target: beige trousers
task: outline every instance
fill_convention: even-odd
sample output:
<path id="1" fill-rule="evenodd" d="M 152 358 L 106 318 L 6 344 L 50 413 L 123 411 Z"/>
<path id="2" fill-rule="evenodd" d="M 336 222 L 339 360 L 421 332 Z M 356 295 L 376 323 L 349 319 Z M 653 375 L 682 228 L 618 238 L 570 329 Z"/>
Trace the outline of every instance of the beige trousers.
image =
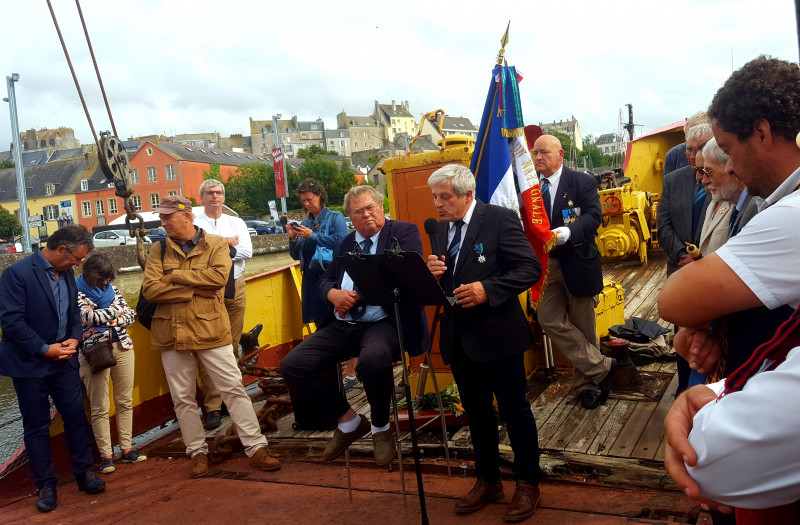
<path id="1" fill-rule="evenodd" d="M 243 276 L 235 281 L 235 295 L 233 299 L 225 299 L 225 303 L 231 327 L 233 356 L 238 359 L 237 353 L 243 328 L 246 305 L 246 301 L 245 280 Z M 212 411 L 221 409 L 222 399 L 219 392 L 202 363 L 198 366 L 200 380 L 204 395 L 204 406 L 206 413 Z"/>
<path id="2" fill-rule="evenodd" d="M 115 342 L 111 345 L 118 365 L 94 374 L 84 356 L 80 358 L 80 376 L 86 388 L 90 406 L 90 419 L 93 432 L 101 457 L 111 457 L 113 453 L 109 419 L 110 402 L 109 391 L 109 378 L 113 383 L 113 392 L 116 411 L 116 423 L 120 448 L 125 451 L 131 448 L 132 421 L 133 417 L 132 398 L 135 359 L 133 350 L 124 350 L 119 342 Z"/>
<path id="3" fill-rule="evenodd" d="M 213 381 L 219 388 L 220 394 L 228 409 L 246 453 L 250 457 L 260 448 L 267 446 L 267 441 L 261 430 L 251 401 L 246 393 L 241 381 L 241 375 L 234 359 L 231 344 L 220 347 L 193 352 L 189 351 L 163 351 L 161 357 L 174 407 L 188 455 L 193 456 L 199 453 L 208 453 L 205 431 L 200 418 L 196 398 L 196 378 L 198 370 L 198 361 L 202 363 Z"/>
<path id="4" fill-rule="evenodd" d="M 567 289 L 558 258 L 550 257 L 548 283 L 538 313 L 538 320 L 544 331 L 558 348 L 573 364 L 573 389 L 577 391 L 595 387 L 596 383 L 604 379 L 610 370 L 611 360 L 600 352 L 596 332 L 595 308 L 597 304 L 597 297 L 574 297 Z"/>

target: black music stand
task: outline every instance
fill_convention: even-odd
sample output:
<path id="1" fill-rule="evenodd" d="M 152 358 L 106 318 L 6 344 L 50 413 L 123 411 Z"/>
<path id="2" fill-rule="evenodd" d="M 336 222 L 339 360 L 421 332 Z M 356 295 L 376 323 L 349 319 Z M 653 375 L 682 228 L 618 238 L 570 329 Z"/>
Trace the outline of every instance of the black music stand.
<path id="1" fill-rule="evenodd" d="M 438 305 L 451 306 L 450 302 L 419 253 L 402 251 L 394 238 L 393 247 L 381 254 L 366 255 L 357 251 L 337 258 L 339 262 L 350 276 L 366 304 L 375 305 L 387 304 L 387 297 L 391 297 L 394 307 L 400 350 L 403 362 L 403 372 L 410 430 L 422 519 L 422 524 L 429 524 L 426 508 L 420 461 L 420 457 L 413 412 L 413 405 L 407 371 L 407 365 L 400 312 L 400 303 L 419 306 Z"/>

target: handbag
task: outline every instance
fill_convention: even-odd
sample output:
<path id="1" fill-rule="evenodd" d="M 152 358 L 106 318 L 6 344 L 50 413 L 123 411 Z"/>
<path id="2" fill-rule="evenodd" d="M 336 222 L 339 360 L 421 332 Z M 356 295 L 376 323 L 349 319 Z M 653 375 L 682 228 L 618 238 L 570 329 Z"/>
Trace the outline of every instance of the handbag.
<path id="1" fill-rule="evenodd" d="M 85 345 L 82 349 L 83 354 L 90 366 L 93 374 L 100 372 L 111 367 L 116 366 L 117 362 L 113 355 L 113 348 L 110 339 L 110 332 L 109 338 L 89 345 Z"/>
<path id="2" fill-rule="evenodd" d="M 317 243 L 316 249 L 311 261 L 309 264 L 309 268 L 313 271 L 321 273 L 325 272 L 332 263 L 333 261 L 333 248 L 326 248 Z M 329 232 L 329 227 L 331 220 L 331 213 L 330 210 L 326 218 L 326 222 L 324 234 L 327 236 Z"/>
<path id="3" fill-rule="evenodd" d="M 137 319 L 146 329 L 151 330 L 152 320 L 156 309 L 156 304 L 150 302 L 145 299 L 142 288 L 140 287 L 139 297 L 135 309 Z M 166 240 L 164 239 L 159 241 L 161 245 L 161 260 L 163 264 L 164 256 L 166 248 Z"/>

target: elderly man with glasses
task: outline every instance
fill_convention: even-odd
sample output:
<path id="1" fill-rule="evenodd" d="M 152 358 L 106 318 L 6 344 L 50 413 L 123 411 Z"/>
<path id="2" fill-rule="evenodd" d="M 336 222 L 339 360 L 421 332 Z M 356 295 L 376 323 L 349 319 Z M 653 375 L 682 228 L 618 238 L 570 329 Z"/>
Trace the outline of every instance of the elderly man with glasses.
<path id="1" fill-rule="evenodd" d="M 318 285 L 319 298 L 328 304 L 327 316 L 318 330 L 290 352 L 281 363 L 281 370 L 292 398 L 306 397 L 311 393 L 317 401 L 319 425 L 337 428 L 323 453 L 324 459 L 331 460 L 339 456 L 356 440 L 371 433 L 374 447 L 374 457 L 378 465 L 387 465 L 394 459 L 396 452 L 389 420 L 390 403 L 393 390 L 393 362 L 399 358 L 400 349 L 392 297 L 387 297 L 379 304 L 365 304 L 352 279 L 338 261 L 338 257 L 351 252 L 379 254 L 390 248 L 395 239 L 402 250 L 422 253 L 422 245 L 418 229 L 415 224 L 385 219 L 382 194 L 370 186 L 355 186 L 344 198 L 344 210 L 352 219 L 355 230 L 342 239 L 334 250 L 334 263 L 326 270 Z M 337 364 L 355 356 L 359 358 L 356 372 L 361 378 L 371 409 L 371 421 L 357 414 L 339 392 Z M 419 355 L 430 347 L 428 324 L 422 307 L 401 305 L 400 314 L 406 350 L 413 355 Z"/>
<path id="2" fill-rule="evenodd" d="M 725 164 L 719 162 L 710 156 L 706 156 L 705 152 L 710 149 L 707 143 L 701 152 L 696 154 L 696 172 L 701 178 L 701 182 L 711 197 L 711 203 L 707 206 L 701 231 L 698 248 L 703 256 L 714 252 L 725 243 L 730 221 L 731 211 L 735 206 L 728 200 L 724 199 L 720 190 L 734 190 L 729 186 L 732 178 L 735 186 L 739 184 L 733 175 L 727 173 Z"/>

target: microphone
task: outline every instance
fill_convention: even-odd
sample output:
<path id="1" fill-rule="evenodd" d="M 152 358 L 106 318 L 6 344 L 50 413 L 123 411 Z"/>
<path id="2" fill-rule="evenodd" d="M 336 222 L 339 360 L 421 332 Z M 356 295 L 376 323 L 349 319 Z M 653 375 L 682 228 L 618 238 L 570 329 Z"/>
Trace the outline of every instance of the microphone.
<path id="1" fill-rule="evenodd" d="M 437 253 L 437 247 L 439 246 L 438 239 L 438 221 L 433 218 L 427 218 L 424 223 L 424 228 L 429 237 L 432 253 L 438 257 L 439 257 L 444 253 Z"/>

